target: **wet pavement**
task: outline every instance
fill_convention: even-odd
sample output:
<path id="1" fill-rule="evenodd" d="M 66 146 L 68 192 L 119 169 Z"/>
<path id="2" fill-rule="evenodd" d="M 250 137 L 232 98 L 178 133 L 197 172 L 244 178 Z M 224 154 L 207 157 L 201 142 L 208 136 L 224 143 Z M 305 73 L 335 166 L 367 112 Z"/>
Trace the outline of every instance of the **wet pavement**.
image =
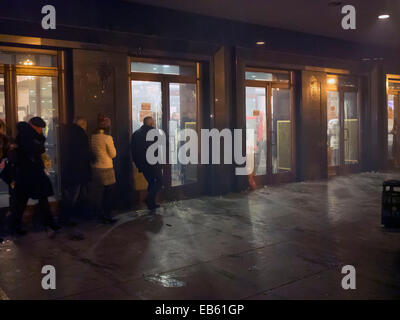
<path id="1" fill-rule="evenodd" d="M 227 195 L 222 197 L 207 197 L 167 203 L 153 215 L 145 210 L 120 214 L 118 223 L 111 227 L 87 221 L 75 229 L 65 229 L 56 234 L 33 232 L 22 238 L 10 238 L 0 246 L 0 299 L 393 299 L 400 298 L 400 230 L 385 230 L 380 224 L 381 185 L 384 180 L 391 178 L 400 179 L 400 174 L 378 173 L 364 173 L 356 175 L 337 177 L 327 181 L 296 183 L 259 189 L 253 192 Z M 44 265 L 53 265 L 56 269 L 56 290 L 43 290 L 41 286 L 42 277 L 41 270 Z M 345 265 L 353 265 L 356 269 L 356 290 L 343 290 L 341 269 Z M 84 240 L 72 236 L 77 232 L 84 234 Z"/>

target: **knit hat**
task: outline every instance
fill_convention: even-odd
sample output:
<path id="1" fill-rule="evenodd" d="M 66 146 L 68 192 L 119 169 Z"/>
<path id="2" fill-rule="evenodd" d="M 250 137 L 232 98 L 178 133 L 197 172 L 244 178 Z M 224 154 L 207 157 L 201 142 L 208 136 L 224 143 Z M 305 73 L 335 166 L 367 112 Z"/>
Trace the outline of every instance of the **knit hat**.
<path id="1" fill-rule="evenodd" d="M 98 124 L 98 128 L 103 129 L 105 129 L 110 128 L 111 124 L 111 122 L 110 118 L 106 117 L 103 113 L 99 113 L 98 116 L 97 122 Z"/>
<path id="2" fill-rule="evenodd" d="M 44 120 L 40 117 L 34 117 L 30 119 L 29 122 L 33 125 L 37 127 L 44 128 L 46 127 L 46 124 Z"/>

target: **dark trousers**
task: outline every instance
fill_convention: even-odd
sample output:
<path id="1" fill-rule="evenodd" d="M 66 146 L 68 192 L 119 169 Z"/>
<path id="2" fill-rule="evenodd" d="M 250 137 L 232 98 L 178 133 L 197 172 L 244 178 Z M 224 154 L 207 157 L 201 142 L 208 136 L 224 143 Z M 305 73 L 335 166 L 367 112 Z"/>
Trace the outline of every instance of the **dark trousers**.
<path id="1" fill-rule="evenodd" d="M 11 209 L 10 226 L 13 230 L 17 230 L 21 228 L 22 221 L 23 215 L 27 205 L 29 199 L 28 195 L 15 193 L 13 199 L 13 204 Z M 41 220 L 43 225 L 47 226 L 53 222 L 53 218 L 51 212 L 50 207 L 47 196 L 39 199 L 38 207 Z"/>
<path id="2" fill-rule="evenodd" d="M 106 218 L 111 218 L 112 209 L 113 205 L 113 198 L 114 194 L 115 184 L 111 184 L 111 185 L 104 186 L 102 198 L 102 209 L 103 217 Z"/>
<path id="3" fill-rule="evenodd" d="M 160 190 L 161 189 L 163 184 L 162 179 L 162 172 L 160 167 L 158 166 L 148 166 L 142 170 L 142 172 L 144 176 L 148 183 L 148 193 L 146 197 L 146 201 L 153 205 L 157 202 L 156 201 L 157 194 Z"/>
<path id="4" fill-rule="evenodd" d="M 82 184 L 69 184 L 64 186 L 63 191 L 63 207 L 61 213 L 60 220 L 65 223 L 69 221 L 72 216 L 76 213 L 78 200 L 81 198 L 87 198 L 87 186 Z"/>

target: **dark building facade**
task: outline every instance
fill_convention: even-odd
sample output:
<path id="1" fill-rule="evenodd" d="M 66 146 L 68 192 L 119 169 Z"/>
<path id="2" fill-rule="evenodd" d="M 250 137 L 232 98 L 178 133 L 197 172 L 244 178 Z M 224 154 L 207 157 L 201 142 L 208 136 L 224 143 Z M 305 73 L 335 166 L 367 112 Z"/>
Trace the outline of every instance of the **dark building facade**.
<path id="1" fill-rule="evenodd" d="M 139 203 L 146 185 L 143 178 L 132 165 L 129 148 L 130 136 L 140 125 L 145 116 L 152 115 L 158 128 L 162 128 L 169 138 L 168 155 L 174 157 L 179 146 L 177 135 L 178 129 L 254 129 L 254 140 L 244 135 L 242 150 L 255 150 L 253 173 L 249 176 L 235 176 L 235 166 L 228 164 L 200 165 L 165 165 L 164 170 L 166 186 L 164 198 L 173 199 L 204 194 L 219 194 L 247 189 L 252 184 L 259 185 L 327 178 L 334 175 L 389 168 L 396 165 L 396 121 L 398 114 L 400 84 L 400 65 L 397 52 L 386 48 L 215 18 L 121 1 L 29 1 L 0 1 L 0 115 L 14 135 L 16 122 L 37 114 L 47 121 L 48 154 L 52 164 L 51 173 L 54 185 L 59 185 L 59 126 L 81 116 L 88 119 L 88 133 L 94 130 L 98 113 L 103 112 L 112 119 L 112 131 L 118 154 L 115 164 L 118 184 L 119 208 L 130 208 Z M 48 4 L 54 5 L 57 11 L 57 26 L 55 30 L 44 30 L 41 26 L 41 7 Z"/>

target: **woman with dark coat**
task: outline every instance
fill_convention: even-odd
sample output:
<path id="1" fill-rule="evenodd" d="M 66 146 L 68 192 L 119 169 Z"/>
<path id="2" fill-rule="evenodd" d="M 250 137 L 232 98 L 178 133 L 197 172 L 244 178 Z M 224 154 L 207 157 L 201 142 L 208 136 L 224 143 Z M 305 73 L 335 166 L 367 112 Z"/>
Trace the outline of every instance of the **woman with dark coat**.
<path id="1" fill-rule="evenodd" d="M 43 119 L 39 117 L 34 117 L 28 122 L 19 122 L 17 125 L 18 132 L 16 140 L 17 148 L 17 153 L 16 178 L 14 191 L 15 193 L 15 205 L 12 210 L 11 221 L 11 228 L 18 234 L 24 234 L 27 232 L 21 228 L 22 221 L 22 217 L 28 201 L 30 198 L 39 200 L 39 209 L 43 219 L 43 223 L 46 228 L 49 227 L 55 231 L 59 229 L 59 226 L 55 224 L 51 214 L 48 198 L 54 194 L 50 179 L 46 173 L 42 157 L 45 152 L 45 142 L 46 138 L 43 134 L 43 128 L 47 126 Z"/>

